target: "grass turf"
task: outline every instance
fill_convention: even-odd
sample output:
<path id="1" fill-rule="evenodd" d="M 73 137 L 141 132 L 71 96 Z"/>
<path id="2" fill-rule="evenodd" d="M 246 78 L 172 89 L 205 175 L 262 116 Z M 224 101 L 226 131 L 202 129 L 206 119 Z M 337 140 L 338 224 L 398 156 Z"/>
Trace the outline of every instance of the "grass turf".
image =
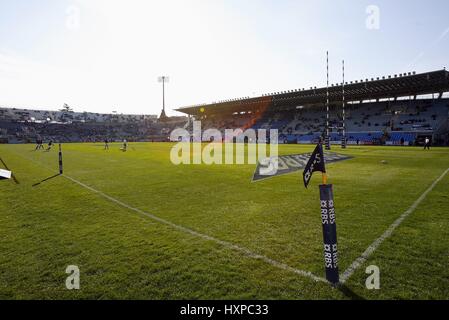
<path id="1" fill-rule="evenodd" d="M 338 299 L 357 297 L 369 299 L 449 299 L 449 218 L 447 206 L 449 195 L 449 175 L 443 179 L 416 210 L 346 283 L 348 288 L 345 292 L 259 260 L 250 258 L 237 251 L 167 226 L 114 203 L 64 177 L 57 177 L 33 189 L 32 184 L 57 173 L 57 149 L 48 153 L 35 151 L 32 145 L 0 145 L 0 155 L 21 182 L 17 185 L 12 181 L 0 181 L 0 298 L 8 299 Z M 318 195 L 319 174 L 314 178 L 308 191 L 303 188 L 300 172 L 251 184 L 254 165 L 233 166 L 172 165 L 169 158 L 172 144 L 131 144 L 128 153 L 121 152 L 118 145 L 111 145 L 111 150 L 104 151 L 101 144 L 64 144 L 64 164 L 65 174 L 126 204 L 192 230 L 232 243 L 295 268 L 323 276 L 322 234 Z M 339 241 L 340 267 L 342 272 L 410 206 L 449 166 L 449 149 L 434 149 L 429 153 L 417 148 L 381 147 L 351 147 L 345 151 L 335 148 L 336 152 L 353 156 L 351 160 L 328 165 L 329 179 L 334 185 Z M 373 263 L 381 269 L 381 290 L 371 292 L 365 288 L 365 268 Z M 65 290 L 65 270 L 68 265 L 78 265 L 81 272 L 81 291 Z M 280 145 L 280 154 L 294 154 L 311 152 L 314 146 Z"/>

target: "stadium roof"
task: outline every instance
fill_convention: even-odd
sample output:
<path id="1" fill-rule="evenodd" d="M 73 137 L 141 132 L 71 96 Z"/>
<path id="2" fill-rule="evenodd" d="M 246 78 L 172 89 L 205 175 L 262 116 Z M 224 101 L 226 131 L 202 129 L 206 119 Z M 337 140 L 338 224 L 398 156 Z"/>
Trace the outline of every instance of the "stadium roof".
<path id="1" fill-rule="evenodd" d="M 345 97 L 346 101 L 357 101 L 374 100 L 403 97 L 413 97 L 430 94 L 442 94 L 449 91 L 449 72 L 445 70 L 440 70 L 421 74 L 411 73 L 391 76 L 373 79 L 365 79 L 357 81 L 352 81 L 345 84 Z M 203 112 L 211 113 L 234 112 L 256 109 L 260 107 L 269 105 L 275 107 L 293 107 L 309 105 L 323 104 L 326 100 L 327 87 L 321 88 L 314 87 L 307 90 L 290 90 L 285 92 L 266 95 L 260 97 L 236 99 L 214 103 L 187 107 L 176 109 L 180 112 L 191 115 L 197 115 Z M 342 83 L 330 86 L 329 91 L 330 103 L 342 102 Z"/>

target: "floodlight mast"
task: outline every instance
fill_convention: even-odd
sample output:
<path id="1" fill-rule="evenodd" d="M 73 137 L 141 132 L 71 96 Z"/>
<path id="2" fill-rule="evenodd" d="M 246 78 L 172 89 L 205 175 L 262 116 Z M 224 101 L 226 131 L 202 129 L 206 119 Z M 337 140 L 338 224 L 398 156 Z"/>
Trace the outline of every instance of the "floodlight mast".
<path id="1" fill-rule="evenodd" d="M 165 108 L 165 83 L 168 83 L 169 81 L 169 77 L 167 76 L 162 76 L 158 78 L 158 82 L 161 83 L 162 83 L 162 90 L 163 96 L 162 94 L 163 102 L 163 107 L 162 112 L 160 118 L 163 119 L 167 118 Z"/>

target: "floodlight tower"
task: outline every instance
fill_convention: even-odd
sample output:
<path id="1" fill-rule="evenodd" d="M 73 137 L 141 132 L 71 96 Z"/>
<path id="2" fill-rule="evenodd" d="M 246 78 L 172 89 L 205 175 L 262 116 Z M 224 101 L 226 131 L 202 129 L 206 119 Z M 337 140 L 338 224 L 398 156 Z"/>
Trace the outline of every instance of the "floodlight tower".
<path id="1" fill-rule="evenodd" d="M 168 83 L 169 81 L 169 77 L 167 76 L 162 76 L 158 78 L 158 82 L 163 84 L 162 85 L 163 107 L 160 118 L 162 120 L 166 119 L 167 117 L 165 109 L 165 83 Z"/>

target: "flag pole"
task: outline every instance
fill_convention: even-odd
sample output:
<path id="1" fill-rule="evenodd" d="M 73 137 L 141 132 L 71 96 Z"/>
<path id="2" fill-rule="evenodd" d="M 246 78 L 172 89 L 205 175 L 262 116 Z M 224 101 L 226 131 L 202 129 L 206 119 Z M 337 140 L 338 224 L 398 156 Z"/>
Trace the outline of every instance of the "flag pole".
<path id="1" fill-rule="evenodd" d="M 59 144 L 59 174 L 62 175 L 63 173 L 63 167 L 62 150 L 62 146 L 60 142 Z"/>
<path id="2" fill-rule="evenodd" d="M 327 174 L 326 173 L 322 173 L 322 183 L 323 185 L 327 185 Z"/>
<path id="3" fill-rule="evenodd" d="M 324 184 L 319 186 L 320 198 L 321 213 L 323 237 L 324 253 L 324 257 L 326 278 L 332 285 L 337 286 L 340 282 L 338 262 L 338 246 L 337 233 L 336 216 L 334 203 L 333 186 L 332 184 Z"/>
<path id="4" fill-rule="evenodd" d="M 320 199 L 320 205 L 321 209 L 320 213 L 322 222 L 324 257 L 326 280 L 333 285 L 337 287 L 340 282 L 338 262 L 338 247 L 337 234 L 336 215 L 334 203 L 333 184 L 327 184 L 327 176 L 322 142 L 321 140 L 312 154 L 307 164 L 303 173 L 303 178 L 306 189 L 312 177 L 313 172 L 321 172 L 322 174 L 323 184 L 319 185 Z"/>
<path id="5" fill-rule="evenodd" d="M 343 134 L 342 143 L 341 145 L 342 149 L 346 149 L 347 145 L 346 138 L 346 115 L 345 102 L 346 104 L 345 97 L 345 60 L 343 60 L 342 63 L 342 73 L 343 77 L 342 86 L 342 110 Z"/>
<path id="6" fill-rule="evenodd" d="M 326 67 L 327 75 L 326 96 L 326 130 L 325 149 L 327 150 L 331 150 L 330 141 L 330 127 L 329 129 L 330 123 L 330 109 L 329 102 L 330 104 L 329 85 L 329 53 L 327 50 L 326 55 Z"/>

